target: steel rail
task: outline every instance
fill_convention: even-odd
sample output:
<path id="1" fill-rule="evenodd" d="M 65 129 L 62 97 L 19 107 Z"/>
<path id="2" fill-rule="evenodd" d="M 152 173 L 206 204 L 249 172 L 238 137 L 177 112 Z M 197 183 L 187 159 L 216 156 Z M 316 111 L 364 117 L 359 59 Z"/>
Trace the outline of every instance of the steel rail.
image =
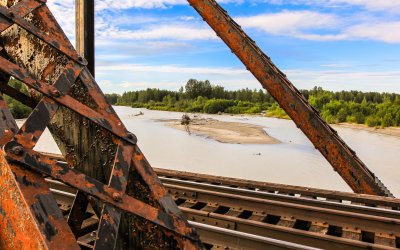
<path id="1" fill-rule="evenodd" d="M 264 249 L 268 246 L 268 249 L 316 249 L 311 247 L 300 244 L 293 243 L 275 239 L 268 237 L 237 231 L 196 222 L 194 221 L 189 221 L 189 225 L 190 224 L 196 227 L 198 231 L 201 231 L 201 240 L 209 244 L 214 244 L 218 243 L 224 247 L 228 247 L 244 249 Z M 57 189 L 50 189 L 57 200 L 64 204 L 72 204 L 72 203 L 76 195 L 70 192 L 61 191 Z M 62 184 L 52 181 L 48 182 L 62 188 Z M 187 214 L 187 210 L 183 210 L 184 213 Z"/>
<path id="2" fill-rule="evenodd" d="M 273 249 L 295 249 L 314 250 L 318 248 L 309 247 L 304 245 L 292 243 L 261 236 L 239 232 L 233 230 L 223 229 L 222 228 L 208 225 L 192 221 L 189 221 L 190 224 L 196 227 L 201 236 L 202 241 L 207 242 L 211 242 L 215 244 L 220 244 L 226 247 L 237 249 L 266 249 L 264 248 Z"/>
<path id="3" fill-rule="evenodd" d="M 398 219 L 400 218 L 400 211 L 359 205 L 350 204 L 346 204 L 338 202 L 314 199 L 311 198 L 299 197 L 288 195 L 278 194 L 252 190 L 216 185 L 195 182 L 163 177 L 159 177 L 159 178 L 167 188 L 177 189 L 178 186 L 187 188 L 213 192 L 231 194 L 243 196 L 250 198 L 255 198 L 267 200 L 285 202 L 308 206 L 313 206 L 321 208 L 333 209 L 360 214 L 364 214 L 389 218 Z M 400 208 L 400 200 L 398 200 L 398 205 Z M 174 195 L 173 191 L 170 195 Z M 193 197 L 187 197 L 190 199 Z"/>
<path id="4" fill-rule="evenodd" d="M 350 202 L 355 204 L 378 207 L 390 208 L 396 210 L 400 210 L 400 199 L 366 194 L 359 194 L 347 192 L 322 189 L 289 185 L 266 182 L 218 176 L 206 174 L 193 173 L 189 172 L 158 168 L 153 168 L 159 177 L 193 181 L 199 183 L 206 183 L 221 186 L 235 187 L 244 189 L 255 190 L 288 195 L 298 195 L 315 199 L 324 199 L 339 202 Z M 60 161 L 66 161 L 62 155 L 43 152 L 39 152 L 41 153 L 57 159 Z"/>
<path id="5" fill-rule="evenodd" d="M 400 235 L 400 218 L 395 219 L 391 218 L 356 213 L 324 208 L 302 205 L 286 202 L 267 200 L 258 198 L 254 198 L 238 195 L 208 191 L 200 189 L 188 188 L 175 185 L 165 185 L 171 192 L 174 198 L 190 199 L 199 202 L 207 203 L 211 201 L 216 202 L 219 206 L 232 207 L 236 207 L 240 206 L 243 210 L 262 212 L 266 212 L 273 215 L 289 217 L 294 216 L 298 219 L 308 221 L 322 221 L 332 225 L 347 227 L 357 227 L 365 231 L 375 232 L 376 231 L 391 234 Z M 173 195 L 175 190 L 179 190 L 177 194 Z"/>
<path id="6" fill-rule="evenodd" d="M 241 28 L 215 0 L 188 0 L 189 4 L 194 8 L 231 50 L 242 62 L 246 67 L 279 104 L 327 160 L 354 192 L 359 193 L 372 194 L 393 197 L 391 193 L 358 157 L 354 151 L 341 139 L 337 133 L 319 114 L 309 103 L 304 97 L 292 84 L 282 72 L 274 65 L 270 59 Z"/>
<path id="7" fill-rule="evenodd" d="M 386 250 L 395 248 L 386 246 L 349 239 L 313 232 L 296 229 L 245 219 L 214 213 L 206 213 L 193 209 L 185 208 L 181 208 L 191 224 L 191 221 L 195 221 L 202 225 L 214 222 L 214 228 L 217 221 L 218 227 L 222 226 L 224 222 L 234 224 L 234 230 L 236 231 L 253 235 L 258 235 L 264 237 L 268 237 L 279 240 L 307 246 L 320 248 L 329 250 L 344 249 L 384 249 Z M 202 234 L 200 229 L 200 236 L 203 242 L 209 242 L 210 240 L 206 238 L 204 234 Z M 221 238 L 219 242 L 229 240 L 225 238 Z M 233 231 L 231 228 L 227 230 Z"/>
<path id="8" fill-rule="evenodd" d="M 264 192 L 222 186 L 202 183 L 198 183 L 189 181 L 185 181 L 162 177 L 158 177 L 173 196 L 175 195 L 183 199 L 197 200 L 197 195 L 192 192 L 183 193 L 189 189 L 192 190 L 199 190 L 212 192 L 216 193 L 238 195 L 243 197 L 252 198 L 275 201 L 284 202 L 313 207 L 316 207 L 342 211 L 353 213 L 382 217 L 390 219 L 400 219 L 400 211 L 382 208 L 351 204 L 346 204 L 332 201 L 320 200 L 308 198 Z M 55 180 L 47 179 L 46 180 L 53 188 L 74 195 L 75 189 Z M 216 203 L 221 203 L 217 200 L 211 202 Z"/>
<path id="9" fill-rule="evenodd" d="M 235 247 L 229 242 L 236 242 L 240 240 L 248 241 L 239 237 L 243 233 L 253 236 L 246 239 L 257 239 L 257 236 L 267 237 L 282 241 L 290 242 L 301 245 L 298 246 L 309 246 L 335 250 L 336 249 L 395 249 L 387 246 L 339 237 L 282 226 L 267 223 L 253 220 L 240 218 L 223 214 L 219 214 L 214 212 L 208 212 L 182 206 L 179 207 L 188 219 L 197 222 L 196 226 L 200 234 L 202 241 L 209 244 L 214 244 L 226 247 Z M 52 188 L 50 189 L 55 196 L 56 200 L 62 203 L 71 204 L 75 196 L 75 189 L 57 181 L 46 179 Z M 260 242 L 256 242 L 253 246 L 253 249 L 263 249 L 267 246 L 270 247 L 269 242 L 264 242 L 262 247 L 257 247 Z M 221 202 L 216 199 L 211 202 Z M 240 233 L 231 233 L 236 231 Z M 243 243 L 245 247 L 247 243 Z"/>
<path id="10" fill-rule="evenodd" d="M 166 181 L 170 179 L 192 181 L 198 183 L 206 183 L 218 186 L 222 186 L 239 188 L 251 190 L 257 190 L 267 192 L 293 196 L 298 195 L 315 199 L 317 198 L 339 202 L 347 202 L 374 207 L 379 207 L 390 208 L 396 210 L 400 210 L 400 199 L 395 198 L 372 195 L 330 190 L 298 186 L 274 183 L 250 180 L 235 178 L 218 176 L 206 174 L 202 174 L 182 171 L 158 168 L 153 168 L 159 177 Z M 63 155 L 44 152 L 39 152 L 50 157 L 65 162 Z"/>
<path id="11" fill-rule="evenodd" d="M 365 194 L 358 194 L 347 192 L 337 191 L 322 189 L 289 185 L 265 182 L 250 180 L 217 176 L 205 174 L 201 174 L 181 171 L 157 168 L 154 169 L 160 177 L 172 178 L 207 183 L 224 186 L 231 186 L 245 189 L 258 190 L 275 193 L 306 196 L 316 198 L 321 198 L 338 201 L 347 201 L 362 204 L 373 206 L 379 206 L 390 207 L 399 210 L 399 199 Z"/>

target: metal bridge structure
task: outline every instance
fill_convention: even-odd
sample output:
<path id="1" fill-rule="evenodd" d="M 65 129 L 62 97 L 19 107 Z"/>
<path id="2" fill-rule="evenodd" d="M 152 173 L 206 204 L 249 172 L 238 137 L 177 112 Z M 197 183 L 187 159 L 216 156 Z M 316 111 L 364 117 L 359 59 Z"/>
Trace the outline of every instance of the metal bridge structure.
<path id="1" fill-rule="evenodd" d="M 0 0 L 0 189 L 0 249 L 267 249 L 333 249 L 337 248 L 356 249 L 392 249 L 400 246 L 400 202 L 366 166 L 282 73 L 241 28 L 214 0 L 188 0 L 189 4 L 194 8 L 261 84 L 269 92 L 355 193 L 347 193 L 205 175 L 152 168 L 137 144 L 137 137 L 127 130 L 99 88 L 94 78 L 94 0 L 76 0 L 77 28 L 77 47 L 73 47 L 43 0 Z M 32 112 L 22 126 L 18 127 L 3 97 L 5 94 L 32 108 Z M 47 127 L 63 155 L 56 155 L 35 151 L 34 147 Z M 30 94 L 25 94 L 7 85 L 11 77 L 23 82 Z"/>

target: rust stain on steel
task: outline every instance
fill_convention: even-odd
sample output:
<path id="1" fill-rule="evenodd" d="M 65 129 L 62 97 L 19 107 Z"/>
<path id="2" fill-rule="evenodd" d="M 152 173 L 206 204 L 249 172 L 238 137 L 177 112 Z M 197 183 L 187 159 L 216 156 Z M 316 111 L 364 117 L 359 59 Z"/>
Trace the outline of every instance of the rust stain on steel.
<path id="1" fill-rule="evenodd" d="M 384 196 L 393 196 L 390 192 L 362 162 L 329 125 L 322 118 L 294 86 L 290 82 L 286 77 L 256 45 L 246 34 L 228 15 L 214 0 L 187 0 L 190 4 L 203 18 L 232 51 L 242 62 L 261 84 L 269 92 L 303 132 L 334 168 L 351 188 L 357 193 L 372 194 Z"/>
<path id="2" fill-rule="evenodd" d="M 10 27 L 14 23 L 23 28 L 47 44 L 48 44 L 57 50 L 61 52 L 70 58 L 84 65 L 88 64 L 83 58 L 79 57 L 71 44 L 65 40 L 63 36 L 57 31 L 61 29 L 52 29 L 49 26 L 49 30 L 42 30 L 38 28 L 31 23 L 18 16 L 12 9 L 7 9 L 1 6 L 0 7 L 0 14 L 7 18 L 7 20 L 3 19 L 1 23 L 2 30 L 1 28 L 0 32 L 1 32 Z M 47 7 L 43 6 L 38 9 L 37 10 L 40 16 L 45 18 L 49 12 Z M 49 37 L 49 32 L 55 32 Z"/>
<path id="3" fill-rule="evenodd" d="M 40 234 L 37 229 L 33 219 L 26 204 L 23 197 L 20 193 L 17 186 L 12 172 L 4 157 L 0 153 L 0 240 L 2 249 L 45 249 Z"/>
<path id="4" fill-rule="evenodd" d="M 122 195 L 120 201 L 115 201 L 114 194 L 120 191 L 104 184 L 62 164 L 53 159 L 27 148 L 23 149 L 22 154 L 16 154 L 12 150 L 19 145 L 14 141 L 7 143 L 4 147 L 4 151 L 8 159 L 21 164 L 26 167 L 29 167 L 52 177 L 74 187 L 122 210 L 133 213 L 141 217 L 176 233 L 186 238 L 198 241 L 198 237 L 196 232 L 193 228 L 189 226 L 187 222 L 171 214 L 168 214 L 161 210 L 157 209 L 131 197 L 125 194 Z"/>
<path id="5" fill-rule="evenodd" d="M 123 138 L 127 141 L 127 130 L 117 116 L 112 115 L 108 112 L 99 113 L 68 95 L 58 96 L 57 98 L 53 93 L 58 89 L 50 85 L 48 85 L 44 82 L 31 76 L 26 70 L 16 65 L 1 57 L 0 58 L 0 69 L 5 72 L 13 76 L 17 79 L 24 82 L 29 86 L 50 98 L 54 99 L 59 103 L 69 108 L 96 123 L 102 126 L 106 129 L 118 136 Z"/>
<path id="6" fill-rule="evenodd" d="M 0 229 L 0 238 L 4 238 L 4 244 L 10 248 L 27 249 L 43 249 L 47 248 L 70 249 L 79 249 L 77 245 L 74 237 L 65 223 L 62 215 L 54 200 L 54 206 L 48 206 L 52 199 L 54 199 L 49 189 L 42 176 L 32 172 L 29 172 L 19 166 L 7 163 L 2 154 L 0 154 L 1 169 L 0 188 L 1 186 L 0 217 L 1 224 Z M 45 233 L 43 235 L 38 232 L 40 231 Z"/>

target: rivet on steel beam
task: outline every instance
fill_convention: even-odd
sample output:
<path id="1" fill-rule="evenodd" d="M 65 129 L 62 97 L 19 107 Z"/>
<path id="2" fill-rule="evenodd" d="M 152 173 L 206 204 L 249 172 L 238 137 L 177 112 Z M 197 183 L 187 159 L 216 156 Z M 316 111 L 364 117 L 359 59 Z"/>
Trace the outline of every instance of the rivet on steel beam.
<path id="1" fill-rule="evenodd" d="M 10 153 L 17 155 L 22 155 L 24 152 L 24 148 L 21 146 L 13 146 L 15 147 L 11 148 Z"/>
<path id="2" fill-rule="evenodd" d="M 52 92 L 52 96 L 56 97 L 60 97 L 61 93 L 57 90 L 53 90 Z"/>
<path id="3" fill-rule="evenodd" d="M 119 202 L 120 202 L 122 198 L 120 193 L 114 192 L 116 193 L 113 193 L 112 197 L 114 201 Z"/>
<path id="4" fill-rule="evenodd" d="M 12 12 L 10 12 L 9 15 L 12 19 L 13 18 L 15 17 L 15 14 Z"/>
<path id="5" fill-rule="evenodd" d="M 78 58 L 78 62 L 83 65 L 86 66 L 88 65 L 88 63 L 86 59 L 80 56 Z"/>
<path id="6" fill-rule="evenodd" d="M 128 133 L 126 136 L 127 139 L 131 141 L 135 144 L 137 143 L 137 137 L 132 133 Z"/>

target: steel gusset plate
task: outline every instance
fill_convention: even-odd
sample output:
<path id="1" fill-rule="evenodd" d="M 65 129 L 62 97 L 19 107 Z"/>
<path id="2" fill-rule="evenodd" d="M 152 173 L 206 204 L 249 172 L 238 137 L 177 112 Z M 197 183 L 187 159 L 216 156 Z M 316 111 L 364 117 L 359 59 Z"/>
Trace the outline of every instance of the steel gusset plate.
<path id="1" fill-rule="evenodd" d="M 100 89 L 86 67 L 86 61 L 78 55 L 43 1 L 28 0 L 16 1 L 0 6 L 0 70 L 2 74 L 0 85 L 0 92 L 16 99 L 33 108 L 32 112 L 19 129 L 1 94 L 0 99 L 0 144 L 2 148 L 0 157 L 0 248 L 48 249 L 78 249 L 81 244 L 77 240 L 81 235 L 85 212 L 89 205 L 97 206 L 92 197 L 102 202 L 102 207 L 97 207 L 98 211 L 99 221 L 95 239 L 91 247 L 97 249 L 110 249 L 127 247 L 123 242 L 131 241 L 135 243 L 127 248 L 170 248 L 203 249 L 196 230 L 186 220 L 159 180 L 137 145 L 137 137 L 128 131 L 106 100 Z M 62 214 L 43 177 L 51 177 L 79 190 L 66 220 Z M 51 131 L 67 162 L 61 162 L 33 150 L 47 126 Z M 24 83 L 29 92 L 29 96 L 7 85 L 10 76 Z"/>

